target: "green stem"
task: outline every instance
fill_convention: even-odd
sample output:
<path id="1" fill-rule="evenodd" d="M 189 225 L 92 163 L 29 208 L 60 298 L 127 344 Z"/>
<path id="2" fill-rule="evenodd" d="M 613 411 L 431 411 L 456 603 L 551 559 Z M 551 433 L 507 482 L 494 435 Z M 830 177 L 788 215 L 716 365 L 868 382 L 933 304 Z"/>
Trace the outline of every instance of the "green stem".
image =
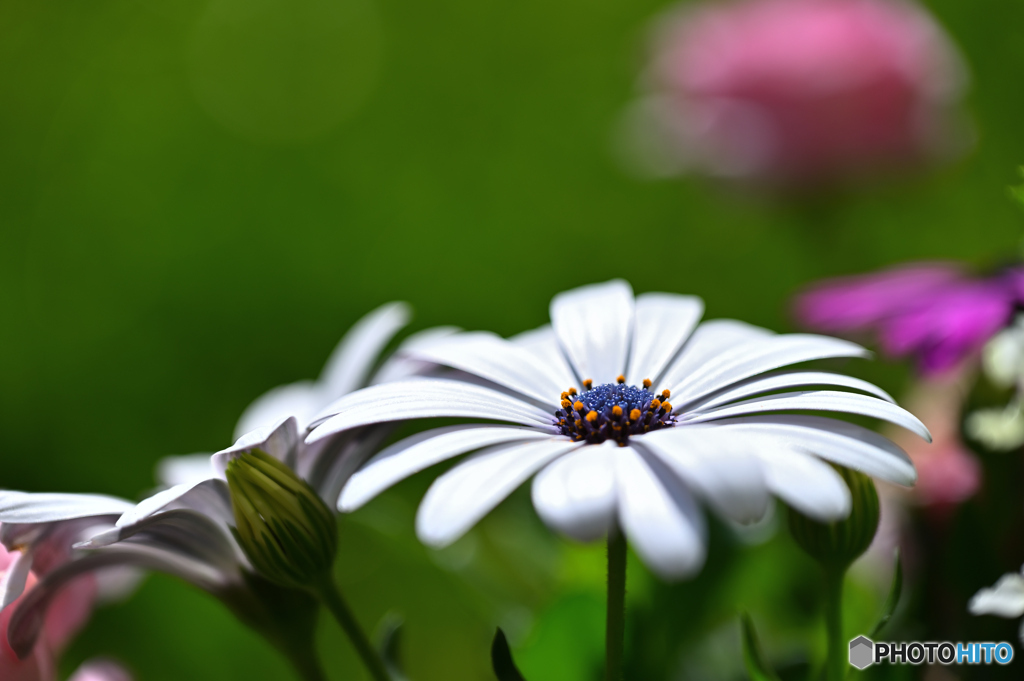
<path id="1" fill-rule="evenodd" d="M 606 630 L 606 681 L 623 681 L 623 657 L 625 630 L 625 603 L 627 543 L 626 538 L 618 528 L 612 528 L 609 533 L 607 544 L 607 607 Z"/>
<path id="2" fill-rule="evenodd" d="M 390 677 L 383 662 L 378 653 L 363 630 L 332 580 L 328 578 L 325 582 L 316 592 L 347 635 L 374 681 L 391 681 Z"/>
<path id="3" fill-rule="evenodd" d="M 824 571 L 825 581 L 825 605 L 827 640 L 826 681 L 843 681 L 848 671 L 848 643 L 843 635 L 842 606 L 842 593 L 845 574 L 845 568 L 831 567 L 826 567 Z"/>

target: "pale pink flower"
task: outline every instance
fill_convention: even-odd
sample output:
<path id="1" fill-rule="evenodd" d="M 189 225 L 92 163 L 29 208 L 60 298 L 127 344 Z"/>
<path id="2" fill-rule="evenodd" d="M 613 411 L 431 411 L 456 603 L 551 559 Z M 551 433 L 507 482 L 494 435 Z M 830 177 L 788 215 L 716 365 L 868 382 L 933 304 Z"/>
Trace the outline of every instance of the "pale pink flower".
<path id="1" fill-rule="evenodd" d="M 951 41 L 925 9 L 915 3 L 897 0 L 743 0 L 710 3 L 677 11 L 658 27 L 641 120 L 656 130 L 657 142 L 648 144 L 665 164 L 715 175 L 779 183 L 816 183 L 884 168 L 905 166 L 949 151 L 950 140 L 957 138 L 954 111 L 966 85 L 966 71 Z"/>

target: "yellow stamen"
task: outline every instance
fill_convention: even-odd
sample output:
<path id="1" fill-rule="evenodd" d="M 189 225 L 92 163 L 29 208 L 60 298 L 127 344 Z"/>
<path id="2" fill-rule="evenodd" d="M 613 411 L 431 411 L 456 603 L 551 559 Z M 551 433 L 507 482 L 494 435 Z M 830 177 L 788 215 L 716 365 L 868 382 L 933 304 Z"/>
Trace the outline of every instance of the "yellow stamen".
<path id="1" fill-rule="evenodd" d="M 623 411 L 621 407 L 617 405 L 615 405 L 612 410 L 612 416 L 617 419 L 622 417 Z"/>
<path id="2" fill-rule="evenodd" d="M 641 411 L 635 408 L 631 410 L 629 417 L 632 421 L 636 421 L 640 419 L 642 415 Z"/>
<path id="3" fill-rule="evenodd" d="M 624 384 L 626 380 L 624 375 L 620 374 L 617 378 L 616 380 L 618 384 Z"/>
<path id="4" fill-rule="evenodd" d="M 582 402 L 577 400 L 573 405 L 573 407 L 576 411 L 581 412 L 584 406 Z"/>
<path id="5" fill-rule="evenodd" d="M 643 385 L 644 389 L 648 389 L 652 386 L 652 382 L 649 378 L 645 378 L 643 381 Z"/>
<path id="6" fill-rule="evenodd" d="M 591 423 L 595 421 L 596 420 L 598 415 L 596 411 L 590 411 L 586 416 L 586 420 Z"/>
<path id="7" fill-rule="evenodd" d="M 583 381 L 583 385 L 585 390 L 589 391 L 592 388 L 593 380 L 588 378 Z"/>
<path id="8" fill-rule="evenodd" d="M 664 402 L 664 400 L 668 400 L 672 392 L 668 389 L 664 389 L 661 394 L 661 398 Z"/>

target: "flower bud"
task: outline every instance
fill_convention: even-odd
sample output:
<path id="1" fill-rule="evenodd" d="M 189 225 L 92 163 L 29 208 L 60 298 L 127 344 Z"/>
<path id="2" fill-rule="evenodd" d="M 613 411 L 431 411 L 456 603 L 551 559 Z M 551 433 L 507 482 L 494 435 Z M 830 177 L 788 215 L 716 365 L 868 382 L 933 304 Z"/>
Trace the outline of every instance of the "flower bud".
<path id="1" fill-rule="evenodd" d="M 789 525 L 792 536 L 802 549 L 827 568 L 844 569 L 865 552 L 872 542 L 879 524 L 879 502 L 875 485 L 870 477 L 862 473 L 839 466 L 834 466 L 851 491 L 851 513 L 846 519 L 833 522 L 821 522 L 808 517 L 791 508 L 789 514 Z"/>
<path id="2" fill-rule="evenodd" d="M 235 535 L 256 571 L 269 580 L 287 587 L 308 589 L 329 575 L 337 550 L 336 522 L 333 515 L 316 493 L 289 468 L 273 457 L 259 450 L 240 454 L 229 462 L 226 469 L 236 524 Z"/>

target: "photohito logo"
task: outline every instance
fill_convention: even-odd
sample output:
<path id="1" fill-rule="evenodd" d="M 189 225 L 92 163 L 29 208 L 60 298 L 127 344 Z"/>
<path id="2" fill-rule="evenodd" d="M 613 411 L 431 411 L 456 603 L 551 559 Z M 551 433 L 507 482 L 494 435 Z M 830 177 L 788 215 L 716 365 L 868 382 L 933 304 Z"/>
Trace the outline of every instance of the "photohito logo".
<path id="1" fill-rule="evenodd" d="M 1014 656 L 1013 646 L 1006 642 L 983 642 L 963 643 L 941 642 L 909 642 L 905 643 L 875 642 L 864 636 L 859 636 L 849 642 L 849 661 L 853 667 L 862 670 L 873 664 L 884 662 L 892 664 L 905 664 L 940 663 L 944 665 L 958 664 L 997 664 L 1004 665 L 1010 663 Z"/>

